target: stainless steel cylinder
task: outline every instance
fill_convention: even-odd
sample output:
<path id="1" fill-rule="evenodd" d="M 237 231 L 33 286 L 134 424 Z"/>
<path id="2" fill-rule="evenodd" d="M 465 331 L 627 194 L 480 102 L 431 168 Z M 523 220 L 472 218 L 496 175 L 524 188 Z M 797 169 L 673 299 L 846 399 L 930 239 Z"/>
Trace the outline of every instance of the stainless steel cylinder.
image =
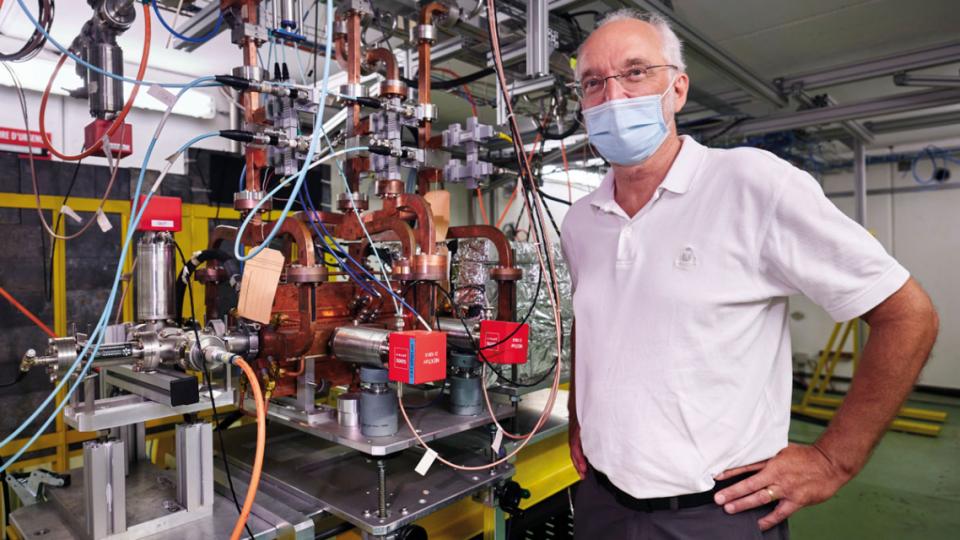
<path id="1" fill-rule="evenodd" d="M 356 427 L 359 425 L 360 395 L 356 393 L 347 393 L 339 395 L 337 403 L 338 423 L 344 427 Z"/>
<path id="2" fill-rule="evenodd" d="M 469 350 L 475 346 L 471 341 L 470 336 L 479 341 L 479 323 L 470 321 L 466 321 L 466 325 L 470 330 L 469 335 L 460 319 L 451 317 L 437 317 L 437 323 L 439 330 L 446 333 L 448 343 L 453 346 Z"/>
<path id="3" fill-rule="evenodd" d="M 124 103 L 123 82 L 91 70 L 87 70 L 90 110 L 93 115 L 101 119 L 112 119 L 122 108 Z M 112 73 L 123 75 L 123 51 L 116 45 L 105 43 L 97 43 L 90 46 L 88 52 L 89 62 L 94 65 Z"/>
<path id="4" fill-rule="evenodd" d="M 300 14 L 296 12 L 295 0 L 277 0 L 280 10 L 280 23 L 283 27 L 290 28 L 297 28 L 300 18 Z"/>
<path id="5" fill-rule="evenodd" d="M 347 326 L 336 329 L 332 341 L 332 352 L 339 360 L 379 368 L 384 367 L 389 350 L 389 336 L 391 331 L 386 329 L 367 326 Z"/>
<path id="6" fill-rule="evenodd" d="M 136 309 L 138 321 L 161 321 L 176 318 L 175 285 L 175 256 L 172 236 L 165 232 L 158 233 L 146 232 L 137 244 L 136 293 Z"/>

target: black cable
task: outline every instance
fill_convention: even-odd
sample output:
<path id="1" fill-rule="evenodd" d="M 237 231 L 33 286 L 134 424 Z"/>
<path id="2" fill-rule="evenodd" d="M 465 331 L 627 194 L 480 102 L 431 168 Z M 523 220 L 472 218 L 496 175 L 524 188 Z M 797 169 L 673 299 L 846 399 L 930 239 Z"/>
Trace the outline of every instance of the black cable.
<path id="1" fill-rule="evenodd" d="M 538 189 L 539 194 L 544 198 L 549 200 L 569 206 L 573 205 L 571 202 L 561 198 L 550 195 L 545 192 L 541 189 Z M 544 207 L 547 208 L 547 206 Z"/>
<path id="2" fill-rule="evenodd" d="M 26 376 L 26 372 L 22 371 L 18 369 L 18 373 L 12 381 L 5 383 L 0 384 L 0 388 L 5 388 L 13 386 L 23 381 Z"/>
<path id="3" fill-rule="evenodd" d="M 222 431 L 217 429 L 221 455 L 232 498 L 238 514 L 242 514 L 241 507 L 234 486 L 228 460 L 226 456 L 226 448 L 223 439 Z M 201 360 L 204 376 L 210 399 L 214 421 L 219 425 L 220 421 L 219 415 L 215 403 L 215 398 L 212 387 L 213 382 L 205 361 Z M 187 287 L 190 301 L 191 324 L 195 337 L 197 347 L 200 347 L 201 341 L 197 327 L 194 306 L 194 300 L 192 291 L 192 287 Z M 186 267 L 187 261 L 178 243 L 173 242 L 183 264 Z M 252 540 L 255 536 L 250 528 L 248 523 L 245 523 L 245 528 L 247 533 Z"/>
<path id="4" fill-rule="evenodd" d="M 79 159 L 75 167 L 70 182 L 61 204 L 61 208 L 66 205 L 76 183 L 83 159 Z M 57 242 L 56 238 L 52 239 L 49 262 L 49 266 L 51 269 L 54 263 L 55 250 Z M 57 231 L 63 217 L 63 213 L 59 212 L 53 230 Z M 52 281 L 53 277 L 51 272 L 49 279 L 48 297 L 47 298 L 49 301 L 52 297 Z M 46 231 L 41 231 L 44 236 Z"/>
<path id="5" fill-rule="evenodd" d="M 450 90 L 475 81 L 492 74 L 495 72 L 494 68 L 488 67 L 458 78 L 446 80 L 432 80 L 430 85 L 432 90 Z M 414 87 L 418 86 L 418 81 L 414 78 L 402 78 L 401 80 L 409 86 Z"/>
<path id="6" fill-rule="evenodd" d="M 542 136 L 543 139 L 552 140 L 562 140 L 573 135 L 578 131 L 582 117 L 581 113 L 578 109 L 575 121 L 571 123 L 570 127 L 565 131 L 561 133 L 553 133 L 548 131 L 544 125 L 540 124 L 537 128 L 538 133 Z"/>
<path id="7" fill-rule="evenodd" d="M 43 47 L 46 42 L 46 37 L 39 29 L 35 29 L 32 35 L 20 49 L 14 53 L 8 54 L 0 53 L 0 61 L 15 62 L 28 60 L 34 57 Z M 54 19 L 55 11 L 55 5 L 54 0 L 38 0 L 38 10 L 39 12 L 38 21 L 43 28 L 49 33 Z"/>
<path id="8" fill-rule="evenodd" d="M 481 347 L 475 339 L 470 330 L 464 318 L 460 317 L 454 311 L 454 316 L 460 321 L 472 345 L 472 352 L 492 370 L 499 379 L 517 387 L 530 388 L 538 386 L 552 373 L 556 363 L 552 364 L 551 369 L 546 372 L 540 379 L 531 383 L 521 383 L 510 378 L 504 375 L 496 365 L 488 360 L 484 354 L 485 349 L 499 345 L 499 343 L 488 346 Z M 444 294 L 455 308 L 454 300 L 448 291 L 435 282 L 429 282 Z M 504 339 L 508 340 L 519 330 L 524 323 L 520 323 L 509 336 Z M 533 311 L 532 305 L 527 317 Z"/>

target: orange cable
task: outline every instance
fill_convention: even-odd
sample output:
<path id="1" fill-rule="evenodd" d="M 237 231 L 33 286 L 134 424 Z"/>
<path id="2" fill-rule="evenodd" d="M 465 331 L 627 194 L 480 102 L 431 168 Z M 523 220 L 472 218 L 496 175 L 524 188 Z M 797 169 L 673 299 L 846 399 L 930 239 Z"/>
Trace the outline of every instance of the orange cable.
<path id="1" fill-rule="evenodd" d="M 571 204 L 573 203 L 572 190 L 572 185 L 570 177 L 570 171 L 564 142 L 561 139 L 560 143 L 561 155 L 563 163 L 566 176 L 568 191 L 568 199 Z"/>
<path id="2" fill-rule="evenodd" d="M 519 178 L 515 189 L 508 200 L 504 209 L 497 221 L 496 227 L 500 228 L 508 213 L 513 203 L 520 188 Z M 529 161 L 533 159 L 533 156 L 536 150 L 537 145 L 541 140 L 542 135 L 538 132 L 536 136 L 532 147 L 527 159 Z"/>
<path id="3" fill-rule="evenodd" d="M 241 512 L 231 535 L 231 540 L 239 540 L 244 531 L 245 525 L 249 517 L 257 491 L 261 475 L 266 441 L 266 408 L 263 395 L 256 374 L 245 360 L 237 356 L 232 363 L 241 369 L 248 380 L 250 388 L 256 402 L 257 434 L 255 456 L 248 489 Z"/>
<path id="4" fill-rule="evenodd" d="M 51 338 L 55 338 L 58 336 L 53 331 L 29 310 L 19 302 L 2 287 L 0 287 L 0 296 L 2 296 L 12 305 L 35 324 Z"/>
<path id="5" fill-rule="evenodd" d="M 41 139 L 51 154 L 63 160 L 70 161 L 78 161 L 99 152 L 103 144 L 103 139 L 98 140 L 90 147 L 78 154 L 74 155 L 64 154 L 53 148 L 45 129 L 46 109 L 52 86 L 59 72 L 68 57 L 62 54 L 58 61 L 42 95 L 39 114 L 39 128 Z M 148 3 L 143 3 L 144 15 L 144 45 L 136 79 L 142 81 L 148 64 L 150 49 L 151 35 L 150 8 Z M 140 87 L 140 83 L 135 83 L 129 97 L 123 108 L 115 119 L 106 133 L 107 139 L 124 125 L 124 121 L 132 107 Z"/>
<path id="6" fill-rule="evenodd" d="M 482 222 L 485 226 L 490 224 L 489 218 L 487 214 L 483 200 L 481 189 L 478 187 L 476 191 L 477 200 L 479 204 L 479 209 L 481 214 Z"/>

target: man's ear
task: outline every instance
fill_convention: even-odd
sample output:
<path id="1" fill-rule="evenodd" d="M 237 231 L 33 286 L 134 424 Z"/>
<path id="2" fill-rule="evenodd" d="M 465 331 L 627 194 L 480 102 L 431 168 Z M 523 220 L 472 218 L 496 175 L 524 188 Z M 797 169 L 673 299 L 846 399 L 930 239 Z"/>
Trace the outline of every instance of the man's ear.
<path id="1" fill-rule="evenodd" d="M 675 96 L 674 107 L 674 114 L 679 114 L 687 101 L 690 81 L 686 72 L 679 74 L 674 83 L 674 88 L 673 88 Z"/>

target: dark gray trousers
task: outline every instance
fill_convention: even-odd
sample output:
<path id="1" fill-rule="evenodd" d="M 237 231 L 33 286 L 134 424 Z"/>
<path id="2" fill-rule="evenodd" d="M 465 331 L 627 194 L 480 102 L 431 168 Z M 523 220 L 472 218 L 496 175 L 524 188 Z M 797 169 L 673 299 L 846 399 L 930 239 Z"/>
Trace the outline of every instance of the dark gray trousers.
<path id="1" fill-rule="evenodd" d="M 575 502 L 575 540 L 604 540 L 608 539 L 625 540 L 741 540 L 752 539 L 775 540 L 789 540 L 788 524 L 784 522 L 765 532 L 760 532 L 757 522 L 773 510 L 775 504 L 731 515 L 726 513 L 719 505 L 711 504 L 683 509 L 646 512 L 634 510 L 620 505 L 612 494 L 599 485 L 591 467 L 586 478 L 578 485 Z"/>

